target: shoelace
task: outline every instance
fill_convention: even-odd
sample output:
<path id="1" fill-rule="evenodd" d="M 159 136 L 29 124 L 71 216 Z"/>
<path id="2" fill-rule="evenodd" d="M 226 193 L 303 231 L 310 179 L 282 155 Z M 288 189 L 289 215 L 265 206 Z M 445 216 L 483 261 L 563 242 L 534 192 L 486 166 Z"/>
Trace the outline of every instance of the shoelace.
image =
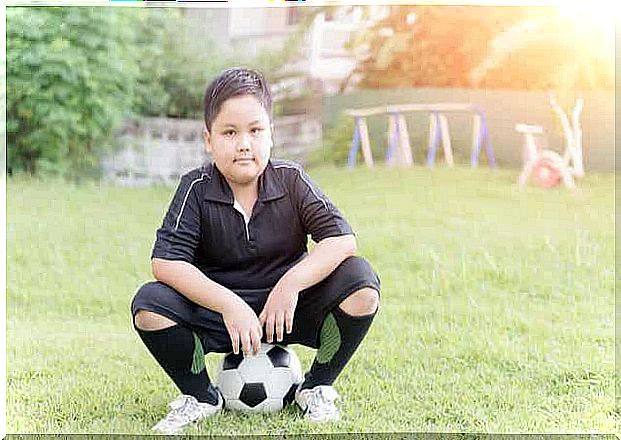
<path id="1" fill-rule="evenodd" d="M 336 407 L 334 405 L 334 401 L 338 398 L 338 394 L 332 388 L 325 392 L 323 387 L 318 387 L 309 394 L 307 401 L 308 408 L 307 409 L 310 414 L 321 414 L 332 413 L 336 411 Z"/>
<path id="2" fill-rule="evenodd" d="M 169 422 L 186 421 L 190 419 L 190 415 L 192 411 L 196 409 L 196 403 L 195 399 L 191 396 L 187 395 L 182 395 L 170 403 L 170 406 L 172 410 L 166 417 L 166 421 Z"/>

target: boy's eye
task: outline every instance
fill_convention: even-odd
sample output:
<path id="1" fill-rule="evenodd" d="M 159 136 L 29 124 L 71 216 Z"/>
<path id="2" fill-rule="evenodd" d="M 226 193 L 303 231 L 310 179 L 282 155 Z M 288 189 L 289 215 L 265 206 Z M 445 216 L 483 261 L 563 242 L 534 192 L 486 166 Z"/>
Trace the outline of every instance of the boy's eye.
<path id="1" fill-rule="evenodd" d="M 263 131 L 263 128 L 261 127 L 256 127 L 252 129 L 251 128 L 251 132 L 256 135 L 257 134 L 258 134 Z"/>
<path id="2" fill-rule="evenodd" d="M 235 131 L 231 129 L 223 132 L 223 135 L 226 137 L 231 137 L 235 135 Z"/>

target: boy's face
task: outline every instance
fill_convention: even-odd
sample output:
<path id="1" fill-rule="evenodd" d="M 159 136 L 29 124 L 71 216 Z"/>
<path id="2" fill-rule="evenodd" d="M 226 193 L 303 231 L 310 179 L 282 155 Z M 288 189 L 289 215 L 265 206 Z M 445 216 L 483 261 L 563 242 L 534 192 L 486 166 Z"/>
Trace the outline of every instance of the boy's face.
<path id="1" fill-rule="evenodd" d="M 271 124 L 267 112 L 256 98 L 250 95 L 244 95 L 231 98 L 225 101 L 212 124 L 211 131 L 204 130 L 205 149 L 211 154 L 218 169 L 231 185 L 245 185 L 256 183 L 267 165 L 270 155 L 272 143 Z"/>

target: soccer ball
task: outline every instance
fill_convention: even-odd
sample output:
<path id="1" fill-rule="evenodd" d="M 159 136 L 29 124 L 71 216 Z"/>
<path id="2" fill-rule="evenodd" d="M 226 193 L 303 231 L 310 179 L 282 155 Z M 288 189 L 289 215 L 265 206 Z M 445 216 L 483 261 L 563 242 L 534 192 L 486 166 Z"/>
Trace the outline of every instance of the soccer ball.
<path id="1" fill-rule="evenodd" d="M 242 352 L 238 354 L 230 353 L 224 357 L 219 367 L 216 383 L 223 395 L 226 408 L 251 412 L 275 412 L 281 410 L 285 404 L 292 401 L 297 385 L 302 382 L 303 377 L 299 360 L 293 350 L 284 346 L 262 343 L 260 351 L 257 355 L 244 356 Z"/>

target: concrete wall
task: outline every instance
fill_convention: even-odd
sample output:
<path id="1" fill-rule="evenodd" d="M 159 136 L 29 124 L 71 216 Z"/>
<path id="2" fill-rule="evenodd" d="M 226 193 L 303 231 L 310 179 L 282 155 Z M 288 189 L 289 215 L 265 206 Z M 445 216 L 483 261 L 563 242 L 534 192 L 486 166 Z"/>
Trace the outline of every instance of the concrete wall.
<path id="1" fill-rule="evenodd" d="M 202 134 L 203 120 L 155 118 L 142 118 L 138 120 L 128 120 L 119 131 L 116 138 L 118 149 L 105 157 L 102 162 L 102 174 L 105 181 L 121 185 L 140 186 L 155 184 L 175 184 L 182 174 L 211 160 L 210 156 L 204 151 Z M 274 121 L 275 130 L 272 157 L 303 161 L 308 151 L 320 143 L 322 135 L 320 118 L 305 115 L 277 116 Z"/>
<path id="2" fill-rule="evenodd" d="M 564 151 L 564 142 L 561 125 L 552 109 L 544 92 L 528 91 L 420 88 L 414 89 L 368 90 L 325 98 L 323 104 L 323 119 L 324 131 L 330 127 L 344 108 L 358 108 L 389 104 L 447 102 L 477 103 L 486 113 L 494 152 L 499 166 L 520 167 L 523 137 L 513 129 L 515 124 L 521 122 L 543 126 L 549 147 L 559 151 Z M 592 91 L 579 93 L 586 100 L 582 116 L 584 162 L 586 171 L 614 171 L 614 91 Z M 448 113 L 451 136 L 456 161 L 468 163 L 471 144 L 471 118 L 461 113 Z M 417 163 L 422 164 L 427 150 L 429 117 L 425 113 L 408 114 L 407 119 L 414 156 Z M 370 135 L 376 160 L 383 160 L 386 144 L 387 117 L 376 116 L 368 119 Z M 482 154 L 482 163 L 486 162 Z"/>

